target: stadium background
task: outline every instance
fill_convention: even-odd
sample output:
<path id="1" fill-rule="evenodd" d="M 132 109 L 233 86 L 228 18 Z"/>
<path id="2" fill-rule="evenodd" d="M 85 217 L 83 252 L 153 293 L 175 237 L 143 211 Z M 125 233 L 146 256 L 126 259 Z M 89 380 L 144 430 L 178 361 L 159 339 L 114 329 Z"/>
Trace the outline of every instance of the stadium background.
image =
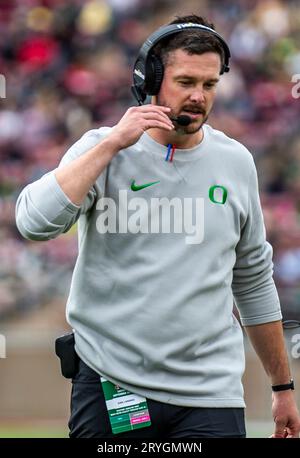
<path id="1" fill-rule="evenodd" d="M 245 144 L 253 154 L 258 168 L 260 187 L 268 238 L 274 248 L 275 276 L 285 319 L 300 319 L 300 99 L 292 97 L 292 76 L 300 73 L 300 9 L 298 1 L 265 0 L 208 1 L 144 0 L 69 1 L 59 0 L 2 0 L 0 4 L 0 72 L 6 78 L 6 97 L 0 99 L 0 330 L 2 345 L 0 363 L 0 436 L 65 436 L 69 405 L 69 383 L 60 376 L 58 361 L 53 353 L 53 339 L 67 330 L 64 308 L 77 249 L 76 228 L 56 240 L 38 243 L 24 240 L 16 230 L 14 216 L 15 201 L 22 188 L 56 166 L 66 149 L 90 128 L 115 124 L 129 106 L 134 104 L 130 91 L 132 66 L 138 49 L 146 37 L 175 14 L 199 13 L 209 18 L 228 41 L 232 53 L 231 72 L 222 78 L 216 103 L 208 123 Z M 272 432 L 269 384 L 247 341 L 247 367 L 245 382 L 249 435 L 265 436 Z M 286 340 L 294 374 L 299 386 L 300 352 L 295 351 L 295 340 L 300 332 L 300 328 L 286 331 Z"/>

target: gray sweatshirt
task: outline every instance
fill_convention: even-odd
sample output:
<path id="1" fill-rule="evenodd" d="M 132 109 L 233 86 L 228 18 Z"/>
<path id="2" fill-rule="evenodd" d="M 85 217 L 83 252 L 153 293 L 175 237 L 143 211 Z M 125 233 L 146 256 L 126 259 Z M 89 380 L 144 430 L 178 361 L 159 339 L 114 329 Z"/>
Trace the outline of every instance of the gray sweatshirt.
<path id="1" fill-rule="evenodd" d="M 96 181 L 81 206 L 74 205 L 61 189 L 52 171 L 24 189 L 18 199 L 16 209 L 17 225 L 23 236 L 31 240 L 49 240 L 67 231 L 78 220 L 79 251 L 67 304 L 67 319 L 75 332 L 76 350 L 84 362 L 107 379 L 133 392 L 158 401 L 183 406 L 206 407 L 244 407 L 241 378 L 244 370 L 243 332 L 233 313 L 233 300 L 239 309 L 242 324 L 248 326 L 280 320 L 281 316 L 279 300 L 273 280 L 272 247 L 266 242 L 264 223 L 259 199 L 256 169 L 251 155 L 243 145 L 209 126 L 203 125 L 204 137 L 200 144 L 190 149 L 175 150 L 173 161 L 165 160 L 167 147 L 158 143 L 145 133 L 135 145 L 119 152 Z M 109 132 L 111 128 L 100 128 L 88 132 L 66 152 L 60 165 L 68 163 L 101 141 Z"/>

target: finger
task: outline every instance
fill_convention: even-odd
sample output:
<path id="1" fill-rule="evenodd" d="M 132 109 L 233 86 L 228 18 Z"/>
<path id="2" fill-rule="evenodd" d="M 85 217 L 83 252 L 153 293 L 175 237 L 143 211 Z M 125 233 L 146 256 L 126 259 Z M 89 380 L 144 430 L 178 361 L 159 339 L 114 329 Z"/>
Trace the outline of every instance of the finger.
<path id="1" fill-rule="evenodd" d="M 144 132 L 145 131 L 151 128 L 160 128 L 165 130 L 170 131 L 174 129 L 174 125 L 170 125 L 169 123 L 163 122 L 156 120 L 145 120 L 143 127 Z"/>
<path id="2" fill-rule="evenodd" d="M 277 437 L 282 437 L 282 438 L 286 437 L 286 425 L 284 421 L 276 420 L 275 418 L 275 427 L 274 436 Z"/>
<path id="3" fill-rule="evenodd" d="M 138 107 L 139 111 L 143 112 L 154 111 L 161 112 L 165 112 L 167 113 L 171 111 L 171 108 L 169 107 L 156 105 L 150 104 L 149 105 L 145 105 Z"/>
<path id="4" fill-rule="evenodd" d="M 153 107 L 159 109 L 163 109 L 170 110 L 170 107 L 169 107 L 165 105 L 159 105 L 153 104 L 149 103 L 151 104 L 146 104 L 139 106 L 135 107 L 141 109 L 145 109 Z"/>
<path id="5" fill-rule="evenodd" d="M 286 438 L 299 438 L 299 432 L 297 431 L 293 431 L 293 428 L 287 428 L 286 431 Z"/>
<path id="6" fill-rule="evenodd" d="M 166 115 L 162 113 L 154 112 L 151 112 L 143 114 L 143 119 L 151 120 L 152 119 L 161 120 L 162 122 L 166 122 L 172 126 L 173 124 L 169 117 Z"/>
<path id="7" fill-rule="evenodd" d="M 170 118 L 169 118 L 168 114 L 170 114 L 170 109 L 167 107 L 158 106 L 149 104 L 151 105 L 149 105 L 141 107 L 133 107 L 132 111 L 130 112 L 134 113 L 135 117 L 141 115 L 142 112 L 143 116 L 144 117 L 150 115 L 153 117 L 161 116 L 163 120 L 167 120 L 165 121 L 171 122 Z M 146 117 L 146 119 L 151 119 L 147 117 Z"/>

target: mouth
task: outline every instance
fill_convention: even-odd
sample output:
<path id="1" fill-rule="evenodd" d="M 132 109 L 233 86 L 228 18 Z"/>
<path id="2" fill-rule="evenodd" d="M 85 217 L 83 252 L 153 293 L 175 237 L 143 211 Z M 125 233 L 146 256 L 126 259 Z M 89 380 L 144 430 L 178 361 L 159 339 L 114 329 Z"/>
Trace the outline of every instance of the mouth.
<path id="1" fill-rule="evenodd" d="M 199 110 L 194 109 L 192 110 L 183 110 L 182 114 L 183 114 L 187 115 L 193 119 L 196 119 L 200 117 L 200 116 L 204 116 L 204 115 L 203 111 L 199 109 Z"/>

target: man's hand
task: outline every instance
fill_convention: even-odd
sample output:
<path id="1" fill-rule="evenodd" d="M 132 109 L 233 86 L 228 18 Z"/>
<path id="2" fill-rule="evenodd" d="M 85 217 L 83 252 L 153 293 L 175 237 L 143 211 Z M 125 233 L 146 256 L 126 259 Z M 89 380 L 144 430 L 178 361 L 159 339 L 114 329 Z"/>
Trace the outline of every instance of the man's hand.
<path id="1" fill-rule="evenodd" d="M 295 401 L 293 392 L 289 390 L 272 393 L 272 411 L 275 424 L 275 430 L 271 437 L 274 438 L 299 438 L 300 426 L 300 418 L 298 410 Z"/>
<path id="2" fill-rule="evenodd" d="M 152 128 L 159 128 L 168 131 L 172 131 L 175 127 L 166 113 L 170 113 L 170 108 L 151 104 L 142 106 L 129 108 L 116 126 L 111 131 L 111 132 L 107 138 L 113 140 L 119 150 L 126 148 L 136 143 L 145 131 Z"/>

